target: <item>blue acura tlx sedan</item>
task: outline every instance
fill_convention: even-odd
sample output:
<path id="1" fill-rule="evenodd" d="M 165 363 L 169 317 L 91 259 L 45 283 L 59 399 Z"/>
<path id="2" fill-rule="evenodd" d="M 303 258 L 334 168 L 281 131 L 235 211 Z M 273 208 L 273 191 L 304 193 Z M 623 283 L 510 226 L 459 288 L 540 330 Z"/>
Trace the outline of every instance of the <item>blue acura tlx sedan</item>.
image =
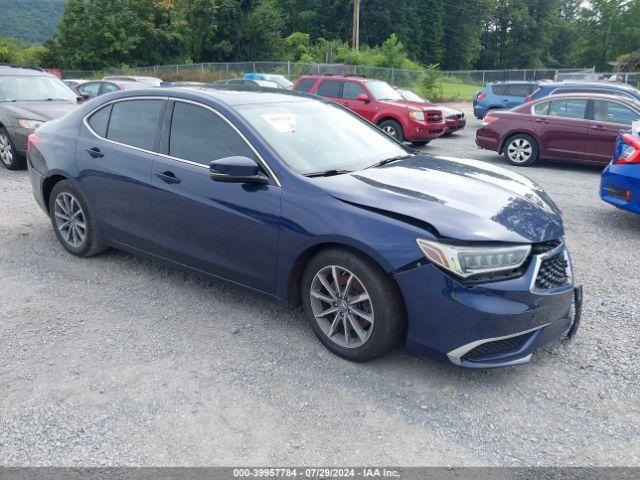
<path id="1" fill-rule="evenodd" d="M 570 256 L 563 241 L 564 229 L 560 211 L 540 187 L 524 177 L 483 162 L 417 154 L 366 121 L 335 104 L 304 94 L 262 89 L 247 90 L 188 88 L 126 91 L 102 96 L 39 128 L 29 139 L 28 164 L 35 199 L 49 217 L 58 240 L 71 254 L 87 258 L 110 247 L 166 261 L 175 266 L 239 284 L 302 308 L 316 336 L 330 351 L 352 361 L 367 361 L 404 344 L 420 354 L 427 354 L 464 367 L 497 367 L 527 363 L 536 348 L 564 334 L 573 335 L 580 320 L 581 290 L 574 286 Z"/>

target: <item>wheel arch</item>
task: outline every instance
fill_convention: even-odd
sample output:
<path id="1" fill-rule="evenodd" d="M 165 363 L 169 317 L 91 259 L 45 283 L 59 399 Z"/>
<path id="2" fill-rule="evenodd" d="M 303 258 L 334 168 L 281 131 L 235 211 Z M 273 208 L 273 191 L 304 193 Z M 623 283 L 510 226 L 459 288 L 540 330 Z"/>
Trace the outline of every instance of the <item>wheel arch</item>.
<path id="1" fill-rule="evenodd" d="M 360 248 L 351 244 L 338 241 L 325 241 L 310 246 L 299 254 L 293 262 L 288 275 L 286 289 L 286 299 L 289 305 L 295 307 L 301 305 L 301 282 L 305 269 L 309 262 L 314 256 L 323 251 L 333 249 L 339 249 L 347 251 L 364 258 L 370 261 L 377 266 L 397 285 L 396 280 L 389 273 L 391 270 L 391 266 L 386 264 L 384 260 L 380 258 L 374 253 L 368 252 L 366 248 Z"/>
<path id="2" fill-rule="evenodd" d="M 43 200 L 47 211 L 49 211 L 49 204 L 51 192 L 52 192 L 55 185 L 64 180 L 69 180 L 69 178 L 63 175 L 58 173 L 54 173 L 46 178 L 43 182 L 42 188 Z"/>

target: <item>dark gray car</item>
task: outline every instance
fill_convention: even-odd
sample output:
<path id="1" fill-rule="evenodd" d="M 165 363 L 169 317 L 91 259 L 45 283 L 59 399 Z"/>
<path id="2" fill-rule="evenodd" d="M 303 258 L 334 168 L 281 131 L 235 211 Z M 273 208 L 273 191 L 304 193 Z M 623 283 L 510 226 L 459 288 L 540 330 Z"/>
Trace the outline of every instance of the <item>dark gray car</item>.
<path id="1" fill-rule="evenodd" d="M 47 121 L 61 117 L 77 106 L 78 102 L 77 94 L 57 78 L 38 69 L 9 66 L 0 66 L 0 163 L 6 168 L 13 170 L 24 168 L 26 163 L 27 138 L 34 130 Z"/>

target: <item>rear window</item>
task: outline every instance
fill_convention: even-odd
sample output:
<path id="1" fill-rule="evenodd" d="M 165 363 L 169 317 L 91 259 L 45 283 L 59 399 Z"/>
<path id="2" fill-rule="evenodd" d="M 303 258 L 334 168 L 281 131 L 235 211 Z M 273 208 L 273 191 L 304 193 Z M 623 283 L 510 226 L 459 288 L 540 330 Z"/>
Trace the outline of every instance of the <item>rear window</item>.
<path id="1" fill-rule="evenodd" d="M 341 98 L 342 88 L 342 83 L 344 82 L 333 80 L 324 80 L 320 85 L 317 90 L 317 94 L 324 97 L 337 98 Z"/>
<path id="2" fill-rule="evenodd" d="M 152 150 L 155 142 L 155 136 L 160 116 L 164 102 L 163 100 L 129 100 L 113 104 L 111 116 L 109 123 L 107 135 L 108 139 L 116 142 L 146 150 Z"/>
<path id="3" fill-rule="evenodd" d="M 521 97 L 527 97 L 531 93 L 532 89 L 532 84 L 516 84 L 508 86 L 508 95 L 512 96 Z"/>
<path id="4" fill-rule="evenodd" d="M 554 116 L 566 118 L 583 119 L 585 118 L 587 103 L 587 99 L 570 99 L 568 100 L 555 100 L 551 101 L 548 113 L 549 116 Z"/>
<path id="5" fill-rule="evenodd" d="M 314 79 L 302 79 L 298 84 L 296 88 L 296 90 L 300 91 L 309 92 L 315 83 L 317 81 Z"/>
<path id="6" fill-rule="evenodd" d="M 507 93 L 507 85 L 493 85 L 492 88 L 493 93 L 496 95 L 506 95 Z"/>

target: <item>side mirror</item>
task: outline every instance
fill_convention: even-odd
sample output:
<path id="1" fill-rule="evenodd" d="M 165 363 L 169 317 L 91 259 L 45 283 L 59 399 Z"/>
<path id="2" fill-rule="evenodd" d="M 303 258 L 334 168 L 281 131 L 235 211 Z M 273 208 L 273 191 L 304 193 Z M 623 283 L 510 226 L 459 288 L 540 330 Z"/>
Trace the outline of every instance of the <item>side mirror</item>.
<path id="1" fill-rule="evenodd" d="M 210 162 L 210 176 L 213 181 L 227 183 L 264 184 L 270 183 L 268 177 L 263 174 L 258 164 L 253 160 L 247 157 L 239 156 L 231 156 Z"/>
<path id="2" fill-rule="evenodd" d="M 78 94 L 77 98 L 77 102 L 80 103 L 81 103 L 91 98 L 90 97 L 90 96 L 86 94 Z"/>
<path id="3" fill-rule="evenodd" d="M 361 93 L 357 95 L 356 100 L 359 101 L 366 103 L 370 103 L 370 99 L 368 95 L 364 93 Z"/>

